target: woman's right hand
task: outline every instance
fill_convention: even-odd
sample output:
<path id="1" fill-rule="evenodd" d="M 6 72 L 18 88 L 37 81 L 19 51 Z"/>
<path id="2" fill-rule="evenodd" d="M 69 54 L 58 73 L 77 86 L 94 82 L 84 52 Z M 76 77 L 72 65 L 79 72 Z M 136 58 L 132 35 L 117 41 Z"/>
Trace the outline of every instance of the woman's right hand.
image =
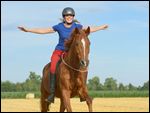
<path id="1" fill-rule="evenodd" d="M 24 27 L 20 26 L 17 28 L 21 30 L 21 31 L 34 33 L 39 34 L 43 34 L 52 33 L 56 32 L 52 29 L 54 28 L 36 28 L 28 29 Z"/>
<path id="2" fill-rule="evenodd" d="M 21 31 L 28 32 L 27 28 L 21 26 L 18 27 Z"/>

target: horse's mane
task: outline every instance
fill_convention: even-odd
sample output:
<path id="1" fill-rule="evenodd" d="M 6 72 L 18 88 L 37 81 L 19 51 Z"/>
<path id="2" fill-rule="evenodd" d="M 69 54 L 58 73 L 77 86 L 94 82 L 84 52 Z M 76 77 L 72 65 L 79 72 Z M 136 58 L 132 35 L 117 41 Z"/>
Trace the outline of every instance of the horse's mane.
<path id="1" fill-rule="evenodd" d="M 69 38 L 65 40 L 64 45 L 66 50 L 68 50 L 70 47 L 74 39 L 75 33 L 75 29 L 74 29 L 71 34 Z"/>
<path id="2" fill-rule="evenodd" d="M 71 45 L 76 38 L 77 38 L 77 34 L 82 34 L 86 33 L 84 34 L 89 35 L 90 31 L 90 27 L 88 27 L 87 30 L 86 30 L 75 28 L 72 32 L 70 36 L 66 41 L 65 39 L 64 45 L 66 50 L 68 50 L 71 46 Z"/>
<path id="3" fill-rule="evenodd" d="M 75 40 L 78 32 L 79 35 L 82 31 L 82 30 L 77 29 L 79 28 L 75 28 L 72 32 L 70 36 L 67 40 L 66 39 L 64 45 L 66 49 L 67 50 L 68 50 L 73 42 L 73 40 Z"/>

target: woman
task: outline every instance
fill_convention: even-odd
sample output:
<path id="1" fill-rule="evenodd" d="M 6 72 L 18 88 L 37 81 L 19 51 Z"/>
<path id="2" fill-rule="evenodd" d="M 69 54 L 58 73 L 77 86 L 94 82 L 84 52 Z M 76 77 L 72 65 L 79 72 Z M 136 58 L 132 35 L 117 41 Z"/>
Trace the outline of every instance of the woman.
<path id="1" fill-rule="evenodd" d="M 54 102 L 55 83 L 55 75 L 56 65 L 59 60 L 61 55 L 65 50 L 64 45 L 64 41 L 69 38 L 69 37 L 71 33 L 74 28 L 82 29 L 86 29 L 86 27 L 84 27 L 80 24 L 75 23 L 74 16 L 75 18 L 75 13 L 74 9 L 70 7 L 67 7 L 63 9 L 62 14 L 63 18 L 63 22 L 59 23 L 60 24 L 55 25 L 51 28 L 45 28 L 39 29 L 41 28 L 34 29 L 30 29 L 23 27 L 17 27 L 21 30 L 25 32 L 28 32 L 40 34 L 44 34 L 58 32 L 59 36 L 59 42 L 56 47 L 51 57 L 51 61 L 50 72 L 51 76 L 50 77 L 50 91 L 51 93 L 46 101 L 50 103 Z M 109 26 L 107 25 L 101 25 L 103 26 L 90 27 L 90 32 L 93 32 L 106 29 Z"/>

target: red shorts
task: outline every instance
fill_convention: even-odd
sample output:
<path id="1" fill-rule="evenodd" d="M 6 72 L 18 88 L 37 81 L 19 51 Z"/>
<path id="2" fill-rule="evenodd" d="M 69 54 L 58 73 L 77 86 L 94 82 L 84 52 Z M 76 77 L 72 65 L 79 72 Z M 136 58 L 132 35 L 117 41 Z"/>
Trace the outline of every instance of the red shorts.
<path id="1" fill-rule="evenodd" d="M 63 52 L 64 54 L 64 51 L 59 50 L 55 50 L 52 55 L 51 58 L 51 62 L 50 71 L 53 75 L 55 72 L 57 63 L 60 59 Z"/>

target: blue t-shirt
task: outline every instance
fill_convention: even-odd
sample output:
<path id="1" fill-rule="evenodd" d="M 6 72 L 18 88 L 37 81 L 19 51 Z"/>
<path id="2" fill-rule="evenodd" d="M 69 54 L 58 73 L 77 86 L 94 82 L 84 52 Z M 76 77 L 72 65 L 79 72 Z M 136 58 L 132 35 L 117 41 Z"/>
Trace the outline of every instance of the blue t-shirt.
<path id="1" fill-rule="evenodd" d="M 81 29 L 82 29 L 83 26 L 80 24 L 76 24 L 75 22 L 71 24 L 73 25 L 69 28 L 67 28 L 65 27 L 63 21 L 62 23 L 58 23 L 60 24 L 55 25 L 52 27 L 54 31 L 58 32 L 59 36 L 59 41 L 56 47 L 55 46 L 55 50 L 60 50 L 64 51 L 65 49 L 64 45 L 64 41 L 70 37 L 72 30 L 76 28 Z"/>

